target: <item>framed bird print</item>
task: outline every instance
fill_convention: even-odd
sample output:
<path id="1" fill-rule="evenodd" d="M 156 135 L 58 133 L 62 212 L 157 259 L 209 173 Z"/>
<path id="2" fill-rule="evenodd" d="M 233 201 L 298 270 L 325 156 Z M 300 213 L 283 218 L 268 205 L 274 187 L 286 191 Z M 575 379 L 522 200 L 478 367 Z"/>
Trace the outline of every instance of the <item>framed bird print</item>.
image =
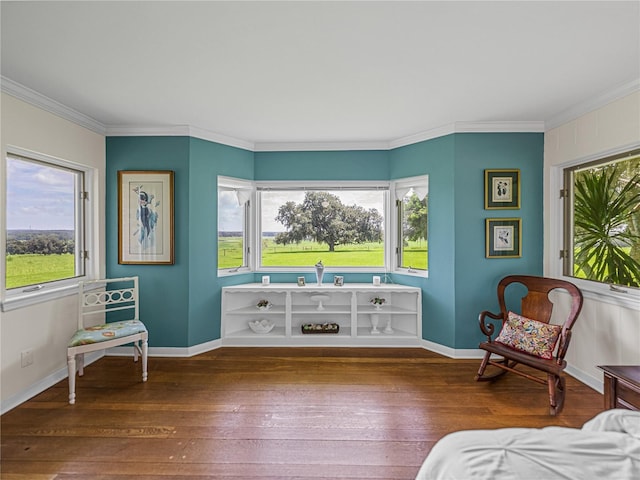
<path id="1" fill-rule="evenodd" d="M 118 223 L 119 227 L 118 248 L 118 264 L 154 264 L 163 265 L 174 264 L 174 214 L 173 193 L 174 171 L 118 171 Z"/>

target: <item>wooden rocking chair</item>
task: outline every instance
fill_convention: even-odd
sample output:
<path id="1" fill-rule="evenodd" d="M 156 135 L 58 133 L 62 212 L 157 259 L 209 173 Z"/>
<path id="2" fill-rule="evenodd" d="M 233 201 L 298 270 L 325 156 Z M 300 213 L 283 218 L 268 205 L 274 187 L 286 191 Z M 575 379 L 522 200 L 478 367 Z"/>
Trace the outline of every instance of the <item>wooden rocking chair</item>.
<path id="1" fill-rule="evenodd" d="M 479 314 L 479 327 L 488 338 L 478 346 L 486 352 L 475 379 L 479 381 L 492 380 L 508 372 L 514 373 L 534 381 L 548 386 L 550 405 L 550 415 L 557 415 L 564 405 L 565 391 L 565 380 L 561 374 L 566 366 L 565 356 L 571 337 L 571 330 L 582 308 L 583 298 L 581 291 L 573 284 L 563 280 L 535 276 L 513 275 L 504 278 L 498 283 L 497 292 L 500 310 L 499 314 L 484 311 Z M 553 305 L 549 298 L 549 293 L 555 289 L 567 290 L 571 298 L 570 310 L 563 324 L 557 327 L 549 326 Z M 519 283 L 525 286 L 528 291 L 521 301 L 521 315 L 515 315 L 507 310 L 505 299 L 505 288 L 512 283 Z M 536 349 L 542 343 L 540 339 L 549 330 L 554 330 L 558 340 L 547 346 L 546 352 L 542 355 Z M 518 364 L 522 364 L 547 374 L 545 379 L 515 369 Z M 501 333 L 495 340 L 491 338 L 495 330 L 494 323 L 487 323 L 487 318 L 503 321 Z M 507 328 L 511 334 L 516 331 L 513 327 L 523 327 L 518 330 L 522 337 L 511 343 L 508 339 L 518 335 L 503 334 Z M 500 369 L 491 375 L 485 376 L 485 369 L 489 364 Z M 534 346 L 534 351 L 520 348 L 528 343 Z M 502 358 L 502 360 L 491 359 L 492 353 Z M 535 338 L 525 338 L 531 334 Z"/>

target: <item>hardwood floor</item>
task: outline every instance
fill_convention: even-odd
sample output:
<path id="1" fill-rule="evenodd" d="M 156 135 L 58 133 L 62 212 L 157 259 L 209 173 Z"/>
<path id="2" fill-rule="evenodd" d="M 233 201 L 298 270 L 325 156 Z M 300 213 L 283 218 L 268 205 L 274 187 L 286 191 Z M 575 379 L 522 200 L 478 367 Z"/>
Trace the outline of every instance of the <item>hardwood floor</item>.
<path id="1" fill-rule="evenodd" d="M 462 429 L 559 426 L 578 427 L 603 409 L 603 396 L 568 376 L 566 406 L 558 417 L 549 417 L 546 387 L 510 374 L 492 384 L 473 381 L 480 360 L 454 360 L 420 349 L 254 348 L 223 348 L 191 358 L 149 358 L 149 382 L 140 382 L 140 367 L 126 357 L 106 357 L 86 368 L 84 376 L 77 381 L 77 404 L 69 405 L 66 379 L 1 417 L 1 479 L 75 479 L 279 479 L 412 479 L 434 443 L 447 433 Z"/>

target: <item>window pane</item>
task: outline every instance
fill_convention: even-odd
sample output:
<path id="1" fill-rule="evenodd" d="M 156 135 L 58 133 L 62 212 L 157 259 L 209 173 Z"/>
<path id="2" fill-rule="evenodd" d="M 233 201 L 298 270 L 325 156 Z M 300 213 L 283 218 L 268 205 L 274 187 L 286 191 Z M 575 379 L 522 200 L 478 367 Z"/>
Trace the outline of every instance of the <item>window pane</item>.
<path id="1" fill-rule="evenodd" d="M 82 245 L 77 245 L 80 232 L 79 193 L 82 183 L 82 172 L 21 158 L 7 157 L 6 194 L 6 217 L 7 221 L 6 244 L 6 288 L 11 289 L 74 277 L 83 274 L 83 262 L 75 260 Z"/>
<path id="2" fill-rule="evenodd" d="M 400 256 L 399 267 L 415 270 L 428 270 L 427 239 L 427 195 L 421 201 L 419 196 L 411 190 L 408 194 L 404 196 L 400 204 L 401 232 L 401 239 L 399 250 Z"/>
<path id="3" fill-rule="evenodd" d="M 568 211 L 571 236 L 568 240 L 567 256 L 569 261 L 565 263 L 565 275 L 601 282 L 634 287 L 640 286 L 640 154 L 635 152 L 622 158 L 604 160 L 600 163 L 573 169 L 567 171 L 569 188 L 572 193 L 571 203 L 572 209 Z"/>
<path id="4" fill-rule="evenodd" d="M 245 203 L 241 205 L 236 191 L 219 188 L 218 193 L 218 269 L 228 269 L 246 266 L 245 255 Z"/>
<path id="5" fill-rule="evenodd" d="M 384 267 L 384 214 L 385 192 L 378 190 L 363 190 L 285 191 L 270 190 L 261 192 L 261 265 L 268 267 L 311 267 L 321 260 L 326 267 Z"/>

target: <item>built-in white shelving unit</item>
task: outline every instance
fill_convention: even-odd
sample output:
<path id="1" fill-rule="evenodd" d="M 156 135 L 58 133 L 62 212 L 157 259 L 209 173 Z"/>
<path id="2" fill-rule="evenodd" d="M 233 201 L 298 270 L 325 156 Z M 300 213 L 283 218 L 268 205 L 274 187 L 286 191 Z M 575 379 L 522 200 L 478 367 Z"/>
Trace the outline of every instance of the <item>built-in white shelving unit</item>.
<path id="1" fill-rule="evenodd" d="M 300 286 L 288 283 L 273 283 L 269 285 L 255 283 L 222 288 L 222 328 L 221 335 L 223 345 L 242 346 L 419 346 L 422 338 L 421 290 L 418 288 L 392 284 L 383 284 L 377 287 L 371 284 L 313 285 Z M 302 324 L 339 324 L 339 333 L 302 333 Z M 276 324 L 269 333 L 256 333 L 249 328 L 249 322 L 265 319 Z M 377 310 L 369 301 L 376 296 L 385 298 L 385 304 Z M 273 305 L 267 310 L 258 310 L 257 303 L 261 300 L 267 300 Z"/>

